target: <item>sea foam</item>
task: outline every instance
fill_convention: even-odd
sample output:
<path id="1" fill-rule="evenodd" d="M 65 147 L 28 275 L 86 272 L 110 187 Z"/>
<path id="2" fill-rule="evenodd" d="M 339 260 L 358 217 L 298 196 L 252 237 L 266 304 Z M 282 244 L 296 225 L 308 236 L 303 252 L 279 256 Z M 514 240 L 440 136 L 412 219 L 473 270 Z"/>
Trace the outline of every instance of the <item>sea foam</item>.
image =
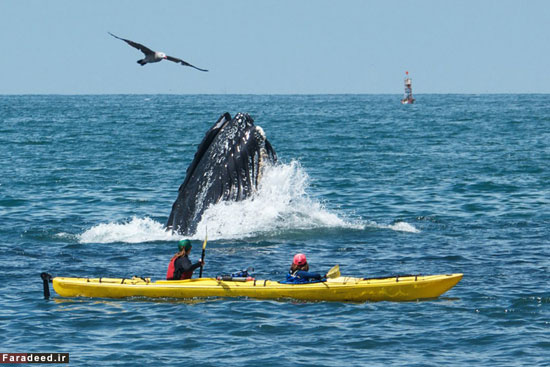
<path id="1" fill-rule="evenodd" d="M 419 232 L 415 227 L 405 222 L 398 222 L 392 225 L 380 225 L 375 223 L 349 219 L 340 214 L 326 208 L 322 202 L 307 193 L 310 180 L 308 175 L 298 162 L 294 160 L 287 164 L 279 164 L 265 168 L 261 182 L 256 193 L 247 199 L 239 202 L 220 202 L 211 206 L 205 211 L 194 235 L 189 237 L 196 240 L 202 240 L 207 232 L 210 240 L 225 239 L 240 239 L 258 236 L 269 236 L 296 230 L 310 230 L 328 228 L 344 228 L 361 230 L 367 227 L 371 227 L 416 233 Z M 121 223 L 105 223 L 94 226 L 78 236 L 80 243 L 101 243 L 120 242 L 133 243 L 159 241 L 175 241 L 183 237 L 166 231 L 163 224 L 148 217 L 142 218 L 134 217 Z"/>

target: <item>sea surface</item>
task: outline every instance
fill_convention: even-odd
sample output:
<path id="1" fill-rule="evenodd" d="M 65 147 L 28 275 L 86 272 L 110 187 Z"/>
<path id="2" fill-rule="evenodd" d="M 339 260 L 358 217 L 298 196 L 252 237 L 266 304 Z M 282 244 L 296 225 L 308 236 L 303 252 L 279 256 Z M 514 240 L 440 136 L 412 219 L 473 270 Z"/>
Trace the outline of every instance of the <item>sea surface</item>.
<path id="1" fill-rule="evenodd" d="M 400 95 L 175 95 L 27 96 L 0 96 L 0 353 L 68 352 L 73 366 L 550 366 L 550 95 L 417 95 L 417 104 L 401 106 Z M 48 272 L 55 276 L 116 277 L 142 276 L 161 280 L 181 238 L 163 230 L 184 175 L 205 132 L 224 113 L 248 112 L 263 129 L 279 157 L 280 165 L 269 167 L 254 198 L 238 203 L 220 203 L 208 209 L 194 237 L 193 261 L 200 257 L 200 244 L 208 233 L 204 275 L 210 277 L 254 266 L 256 279 L 283 280 L 295 253 L 306 253 L 312 270 L 324 273 L 338 263 L 343 275 L 360 277 L 405 274 L 465 273 L 462 282 L 441 297 L 425 301 L 353 303 L 239 299 L 159 300 L 64 299 L 53 293 L 48 301 L 43 296 L 40 272 Z"/>

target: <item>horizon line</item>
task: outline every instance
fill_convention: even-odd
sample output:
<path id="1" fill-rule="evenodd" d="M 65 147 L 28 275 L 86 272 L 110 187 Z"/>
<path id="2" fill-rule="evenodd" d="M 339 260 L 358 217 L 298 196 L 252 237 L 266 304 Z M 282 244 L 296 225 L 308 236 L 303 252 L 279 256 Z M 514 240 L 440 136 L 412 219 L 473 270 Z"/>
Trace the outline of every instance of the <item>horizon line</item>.
<path id="1" fill-rule="evenodd" d="M 0 93 L 0 96 L 103 96 L 124 95 L 128 96 L 157 95 L 171 95 L 192 96 L 201 95 L 220 96 L 231 95 L 254 96 L 295 96 L 348 95 L 377 95 L 398 96 L 402 96 L 404 93 L 75 93 L 71 94 L 63 93 Z M 430 95 L 506 95 L 550 95 L 550 92 L 483 92 L 479 93 L 471 92 L 463 93 L 455 92 L 431 92 L 427 93 L 414 93 L 415 96 Z"/>

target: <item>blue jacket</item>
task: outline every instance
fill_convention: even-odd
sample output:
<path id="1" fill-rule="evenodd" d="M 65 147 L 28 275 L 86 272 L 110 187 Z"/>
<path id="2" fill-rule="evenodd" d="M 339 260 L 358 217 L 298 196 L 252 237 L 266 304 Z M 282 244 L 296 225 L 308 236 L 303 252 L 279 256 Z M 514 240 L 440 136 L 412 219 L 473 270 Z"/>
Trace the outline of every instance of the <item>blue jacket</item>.
<path id="1" fill-rule="evenodd" d="M 320 274 L 316 273 L 309 272 L 301 270 L 299 270 L 293 273 L 289 271 L 289 272 L 286 277 L 286 281 L 283 283 L 297 284 L 314 282 L 318 282 L 322 280 L 322 276 Z"/>

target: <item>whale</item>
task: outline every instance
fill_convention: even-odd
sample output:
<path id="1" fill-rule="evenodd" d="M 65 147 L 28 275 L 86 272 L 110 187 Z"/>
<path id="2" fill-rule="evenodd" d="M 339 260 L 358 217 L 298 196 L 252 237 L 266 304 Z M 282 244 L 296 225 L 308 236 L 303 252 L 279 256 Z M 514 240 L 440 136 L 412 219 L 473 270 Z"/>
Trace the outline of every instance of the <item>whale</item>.
<path id="1" fill-rule="evenodd" d="M 208 207 L 221 201 L 241 201 L 250 197 L 257 189 L 262 177 L 262 172 L 266 166 L 277 162 L 277 154 L 268 140 L 264 131 L 260 126 L 255 125 L 252 117 L 246 113 L 237 113 L 234 118 L 227 112 L 220 116 L 216 122 L 206 133 L 196 152 L 192 161 L 187 169 L 185 179 L 179 188 L 177 198 L 173 204 L 165 229 L 181 235 L 194 235 L 204 212 Z"/>

